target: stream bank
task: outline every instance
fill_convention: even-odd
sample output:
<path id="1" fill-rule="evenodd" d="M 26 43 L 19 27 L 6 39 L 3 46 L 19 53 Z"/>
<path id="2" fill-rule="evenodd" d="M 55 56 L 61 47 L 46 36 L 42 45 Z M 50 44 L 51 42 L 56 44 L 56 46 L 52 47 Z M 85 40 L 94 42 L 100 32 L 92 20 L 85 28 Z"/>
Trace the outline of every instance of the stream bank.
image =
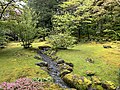
<path id="1" fill-rule="evenodd" d="M 67 85 L 63 80 L 61 77 L 61 69 L 59 65 L 65 62 L 63 61 L 65 60 L 61 60 L 57 62 L 54 60 L 49 56 L 45 54 L 44 53 L 50 49 L 48 48 L 43 48 L 40 50 L 38 50 L 37 54 L 42 58 L 43 62 L 36 63 L 36 65 L 42 67 L 46 67 L 47 69 L 48 74 L 53 78 L 54 82 L 60 86 L 62 88 L 71 88 L 68 86 Z M 65 73 L 64 71 L 63 74 L 66 74 L 72 72 L 72 68 L 71 71 Z M 36 59 L 38 59 L 37 57 Z"/>

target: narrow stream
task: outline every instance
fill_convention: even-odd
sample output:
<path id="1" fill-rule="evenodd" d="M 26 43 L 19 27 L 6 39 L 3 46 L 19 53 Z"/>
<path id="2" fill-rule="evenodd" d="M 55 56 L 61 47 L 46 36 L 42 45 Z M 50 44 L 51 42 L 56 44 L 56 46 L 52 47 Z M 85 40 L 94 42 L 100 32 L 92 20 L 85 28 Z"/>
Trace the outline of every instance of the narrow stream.
<path id="1" fill-rule="evenodd" d="M 48 64 L 48 71 L 49 75 L 53 78 L 54 82 L 60 86 L 60 87 L 65 88 L 69 88 L 66 84 L 61 78 L 59 75 L 60 73 L 60 71 L 56 62 L 55 62 L 48 56 L 42 53 L 42 51 L 38 51 L 38 54 L 42 57 L 43 61 L 47 62 Z"/>

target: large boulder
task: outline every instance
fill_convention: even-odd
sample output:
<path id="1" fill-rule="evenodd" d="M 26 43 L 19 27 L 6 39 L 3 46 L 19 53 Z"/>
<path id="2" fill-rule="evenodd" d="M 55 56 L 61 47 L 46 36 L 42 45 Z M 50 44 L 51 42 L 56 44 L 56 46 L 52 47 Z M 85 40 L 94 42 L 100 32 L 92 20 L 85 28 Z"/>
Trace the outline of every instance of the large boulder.
<path id="1" fill-rule="evenodd" d="M 66 74 L 63 78 L 63 79 L 69 86 L 77 89 L 78 90 L 88 90 L 88 89 L 91 85 L 92 83 L 93 82 L 88 79 L 84 77 L 81 77 L 77 75 L 73 74 Z"/>

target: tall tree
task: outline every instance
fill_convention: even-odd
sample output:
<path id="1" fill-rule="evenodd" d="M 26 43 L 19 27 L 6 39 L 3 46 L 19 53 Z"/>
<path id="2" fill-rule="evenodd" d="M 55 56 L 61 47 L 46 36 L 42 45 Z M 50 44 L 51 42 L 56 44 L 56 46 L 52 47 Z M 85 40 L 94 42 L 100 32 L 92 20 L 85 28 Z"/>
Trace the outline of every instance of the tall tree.
<path id="1" fill-rule="evenodd" d="M 58 6 L 56 6 L 64 0 L 58 0 L 60 1 L 56 0 L 31 0 L 29 3 L 29 4 L 35 11 L 38 17 L 37 20 L 38 18 L 37 26 L 35 27 L 39 28 L 39 31 L 38 32 L 40 36 L 40 33 L 39 32 L 42 32 L 42 35 L 41 35 L 45 40 L 45 36 L 48 35 L 49 31 L 50 33 L 53 27 L 52 18 L 52 17 L 57 11 L 58 13 Z M 47 35 L 46 33 L 47 31 Z"/>

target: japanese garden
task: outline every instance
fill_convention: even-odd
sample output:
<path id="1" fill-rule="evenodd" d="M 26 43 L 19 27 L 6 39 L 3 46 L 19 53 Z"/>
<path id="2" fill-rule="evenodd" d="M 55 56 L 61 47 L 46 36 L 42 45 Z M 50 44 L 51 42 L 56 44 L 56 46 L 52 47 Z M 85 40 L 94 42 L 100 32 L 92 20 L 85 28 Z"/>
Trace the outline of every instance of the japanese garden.
<path id="1" fill-rule="evenodd" d="M 0 90 L 120 90 L 120 0 L 0 0 Z"/>

